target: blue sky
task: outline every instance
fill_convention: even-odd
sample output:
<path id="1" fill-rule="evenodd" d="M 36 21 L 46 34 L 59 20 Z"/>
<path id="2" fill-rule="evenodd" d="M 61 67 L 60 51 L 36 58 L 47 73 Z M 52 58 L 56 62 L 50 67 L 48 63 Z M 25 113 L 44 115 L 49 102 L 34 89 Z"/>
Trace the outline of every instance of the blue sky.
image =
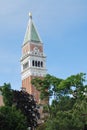
<path id="1" fill-rule="evenodd" d="M 77 74 L 78 73 L 83 72 L 87 73 L 87 0 L 42 0 L 44 1 L 38 0 L 0 0 L 0 85 L 2 85 L 6 82 L 7 83 L 11 83 L 12 88 L 15 89 L 20 89 L 21 85 L 20 61 L 21 53 L 21 48 L 23 41 L 28 21 L 29 18 L 28 15 L 29 12 L 32 12 L 33 16 L 33 20 L 38 30 L 40 36 L 44 44 L 44 51 L 47 56 L 47 65 L 48 73 L 61 78 L 65 78 L 73 74 Z"/>

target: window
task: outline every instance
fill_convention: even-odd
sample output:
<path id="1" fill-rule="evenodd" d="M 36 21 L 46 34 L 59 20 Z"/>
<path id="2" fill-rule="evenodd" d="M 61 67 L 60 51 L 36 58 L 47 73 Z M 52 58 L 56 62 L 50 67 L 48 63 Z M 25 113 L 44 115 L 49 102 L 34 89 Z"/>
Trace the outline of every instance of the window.
<path id="1" fill-rule="evenodd" d="M 34 66 L 34 59 L 32 62 L 32 66 Z"/>
<path id="2" fill-rule="evenodd" d="M 41 67 L 43 67 L 43 62 L 41 60 Z"/>
<path id="3" fill-rule="evenodd" d="M 43 62 L 41 61 L 34 61 L 33 59 L 32 64 L 32 66 L 41 67 L 43 67 Z"/>
<path id="4" fill-rule="evenodd" d="M 35 65 L 37 68 L 37 61 L 35 61 Z"/>
<path id="5" fill-rule="evenodd" d="M 27 68 L 28 68 L 29 64 L 27 61 L 24 65 L 23 63 L 23 70 Z"/>
<path id="6" fill-rule="evenodd" d="M 38 61 L 38 67 L 40 67 L 40 61 Z"/>

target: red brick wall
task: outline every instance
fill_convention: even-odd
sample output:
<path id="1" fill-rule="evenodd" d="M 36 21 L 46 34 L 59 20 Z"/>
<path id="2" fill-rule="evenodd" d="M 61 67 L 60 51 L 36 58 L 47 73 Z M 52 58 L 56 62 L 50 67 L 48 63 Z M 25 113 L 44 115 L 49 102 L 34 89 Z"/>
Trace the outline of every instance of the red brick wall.
<path id="1" fill-rule="evenodd" d="M 33 77 L 31 76 L 27 77 L 26 79 L 22 80 L 22 88 L 26 90 L 29 94 L 32 94 L 35 98 L 35 99 L 39 104 L 40 100 L 40 92 L 36 90 L 36 89 L 31 83 L 31 81 Z"/>
<path id="2" fill-rule="evenodd" d="M 33 51 L 34 47 L 39 47 L 37 48 L 41 51 L 39 52 L 43 52 L 43 48 L 42 45 L 40 46 L 41 45 L 37 46 L 39 45 L 29 44 L 28 43 L 24 45 L 22 50 L 22 54 L 26 54 L 29 50 L 29 52 L 32 51 Z"/>

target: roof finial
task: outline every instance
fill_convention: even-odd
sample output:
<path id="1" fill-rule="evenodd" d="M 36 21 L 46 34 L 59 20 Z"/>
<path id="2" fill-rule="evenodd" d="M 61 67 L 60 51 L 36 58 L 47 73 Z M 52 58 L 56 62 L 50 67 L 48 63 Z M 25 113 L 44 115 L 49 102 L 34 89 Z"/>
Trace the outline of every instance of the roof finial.
<path id="1" fill-rule="evenodd" d="M 32 20 L 32 14 L 33 13 L 29 12 L 29 16 Z"/>

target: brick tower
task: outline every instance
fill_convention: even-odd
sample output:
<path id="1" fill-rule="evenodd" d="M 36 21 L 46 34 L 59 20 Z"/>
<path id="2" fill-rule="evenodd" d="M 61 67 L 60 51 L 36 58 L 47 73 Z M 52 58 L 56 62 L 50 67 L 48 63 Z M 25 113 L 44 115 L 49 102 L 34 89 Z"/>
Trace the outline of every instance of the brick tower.
<path id="1" fill-rule="evenodd" d="M 38 103 L 40 102 L 40 94 L 36 89 L 34 86 L 32 86 L 31 82 L 32 78 L 39 77 L 43 78 L 46 74 L 46 56 L 44 55 L 43 48 L 43 44 L 38 33 L 36 28 L 32 19 L 32 15 L 33 14 L 29 13 L 29 21 L 27 27 L 26 33 L 25 34 L 24 41 L 22 46 L 22 50 L 21 65 L 21 71 L 22 85 L 22 89 L 24 89 L 26 91 L 30 94 L 32 94 Z"/>

